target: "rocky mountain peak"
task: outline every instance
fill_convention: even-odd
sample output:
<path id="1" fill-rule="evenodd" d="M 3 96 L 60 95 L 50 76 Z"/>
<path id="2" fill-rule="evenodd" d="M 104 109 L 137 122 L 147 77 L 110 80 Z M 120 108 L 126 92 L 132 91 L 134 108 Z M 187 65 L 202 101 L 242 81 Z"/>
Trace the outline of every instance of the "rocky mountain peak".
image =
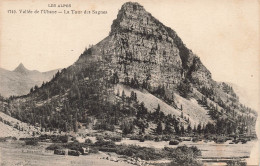
<path id="1" fill-rule="evenodd" d="M 179 47 L 184 47 L 187 49 L 186 47 L 181 40 L 177 35 L 175 31 L 168 27 L 155 18 L 148 12 L 139 3 L 133 2 L 128 2 L 124 4 L 123 4 L 121 8 L 118 13 L 117 17 L 113 22 L 111 26 L 110 36 L 111 35 L 113 35 L 121 33 L 133 33 L 137 35 L 140 35 L 149 37 L 153 37 L 159 39 L 158 41 L 166 40 L 169 43 L 171 43 Z"/>
<path id="2" fill-rule="evenodd" d="M 123 4 L 121 8 L 121 10 L 129 11 L 144 10 L 143 6 L 136 2 L 127 2 Z"/>
<path id="3" fill-rule="evenodd" d="M 139 71 L 137 77 L 139 77 L 141 81 L 145 79 L 147 74 L 152 76 L 151 85 L 155 87 L 159 85 L 166 84 L 165 87 L 173 88 L 169 85 L 173 83 L 176 85 L 180 83 L 182 79 L 187 78 L 194 80 L 199 80 L 199 82 L 208 82 L 211 78 L 211 74 L 201 62 L 199 58 L 189 49 L 186 46 L 176 32 L 162 23 L 145 10 L 139 3 L 133 2 L 128 2 L 123 4 L 116 18 L 111 26 L 110 37 L 116 44 L 112 45 L 109 50 L 114 47 L 113 55 L 117 55 L 121 65 L 124 61 L 124 64 L 118 67 L 123 73 L 127 73 L 128 77 L 134 75 L 132 68 L 139 68 L 143 71 Z"/>
<path id="4" fill-rule="evenodd" d="M 14 70 L 14 72 L 21 73 L 21 74 L 25 74 L 29 72 L 30 71 L 26 68 L 25 67 L 21 62 Z"/>
<path id="5" fill-rule="evenodd" d="M 146 28 L 150 28 L 151 24 L 149 24 L 154 21 L 151 21 L 151 15 L 151 14 L 146 11 L 143 6 L 136 2 L 128 2 L 124 4 L 123 4 L 121 8 L 118 13 L 117 17 L 113 22 L 111 29 L 110 35 L 122 32 L 126 32 L 129 31 L 142 33 L 148 29 Z M 149 21 L 150 21 L 152 22 L 149 23 Z"/>
<path id="6" fill-rule="evenodd" d="M 147 39 L 149 40 L 151 44 L 164 43 L 169 44 L 171 48 L 178 48 L 182 62 L 182 66 L 187 69 L 190 68 L 193 63 L 193 55 L 192 51 L 187 48 L 175 31 L 170 28 L 166 26 L 154 17 L 148 12 L 139 3 L 133 2 L 128 2 L 123 4 L 121 8 L 118 13 L 117 18 L 113 22 L 111 26 L 110 36 L 115 35 L 127 36 L 134 35 L 139 36 L 143 38 L 142 40 Z"/>
<path id="7" fill-rule="evenodd" d="M 136 2 L 128 2 L 124 4 L 123 4 L 121 8 L 118 13 L 117 17 L 113 22 L 111 29 L 110 35 L 121 32 L 129 31 L 138 32 L 143 32 L 144 30 L 143 28 L 149 24 L 149 20 L 151 20 L 151 14 L 146 11 L 143 6 Z"/>

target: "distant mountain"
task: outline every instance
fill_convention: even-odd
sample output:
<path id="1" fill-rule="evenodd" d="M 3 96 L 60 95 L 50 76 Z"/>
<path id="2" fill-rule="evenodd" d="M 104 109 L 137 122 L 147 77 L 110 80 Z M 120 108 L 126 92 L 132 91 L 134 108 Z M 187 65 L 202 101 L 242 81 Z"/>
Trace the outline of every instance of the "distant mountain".
<path id="1" fill-rule="evenodd" d="M 65 131 L 77 131 L 78 127 L 88 126 L 97 129 L 113 131 L 120 128 L 125 134 L 135 132 L 141 134 L 153 133 L 162 134 L 163 129 L 165 134 L 172 133 L 178 134 L 191 133 L 191 125 L 194 132 L 218 134 L 254 134 L 257 113 L 253 110 L 240 103 L 238 97 L 231 86 L 225 83 L 218 83 L 212 79 L 210 71 L 204 66 L 199 57 L 188 48 L 174 30 L 164 25 L 137 3 L 127 2 L 121 8 L 112 24 L 110 34 L 97 44 L 84 51 L 76 62 L 69 67 L 57 73 L 51 81 L 36 89 L 26 96 L 13 99 L 9 110 L 3 103 L 3 109 L 18 119 L 35 125 L 39 125 L 48 130 L 59 129 Z M 29 73 L 21 65 L 16 71 L 20 73 Z"/>
<path id="2" fill-rule="evenodd" d="M 256 109 L 257 109 L 257 106 L 255 106 L 254 101 L 253 99 L 252 101 L 253 96 L 249 94 L 249 92 L 245 90 L 245 88 L 238 85 L 237 84 L 228 82 L 227 84 L 228 84 L 232 87 L 234 91 L 237 95 L 239 97 L 239 101 L 243 104 L 253 108 Z"/>
<path id="3" fill-rule="evenodd" d="M 40 72 L 36 70 L 30 70 L 26 69 L 22 63 L 19 66 L 12 71 L 6 70 L 2 68 L 0 68 L 0 94 L 5 97 L 8 97 L 12 95 L 18 96 L 28 94 L 30 90 L 30 88 L 34 87 L 35 85 L 39 86 L 44 82 L 50 81 L 51 79 L 59 69 L 57 69 L 45 72 Z"/>
<path id="4" fill-rule="evenodd" d="M 17 66 L 19 67 L 16 67 L 13 71 L 17 73 L 24 74 L 30 74 L 30 72 L 33 72 L 25 68 L 23 64 L 21 63 Z M 36 70 L 36 72 L 37 72 L 37 71 Z"/>

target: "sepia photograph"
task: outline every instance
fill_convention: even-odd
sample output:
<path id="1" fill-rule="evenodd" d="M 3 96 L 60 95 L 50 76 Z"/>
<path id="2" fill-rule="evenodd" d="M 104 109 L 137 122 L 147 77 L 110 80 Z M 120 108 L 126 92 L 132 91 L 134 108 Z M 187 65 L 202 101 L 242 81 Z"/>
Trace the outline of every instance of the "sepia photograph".
<path id="1" fill-rule="evenodd" d="M 44 166 L 55 165 L 78 166 L 217 166 L 259 166 L 260 162 L 259 126 L 260 100 L 260 21 L 259 0 L 133 0 L 80 0 L 76 1 L 68 0 L 0 0 L 0 166 Z"/>

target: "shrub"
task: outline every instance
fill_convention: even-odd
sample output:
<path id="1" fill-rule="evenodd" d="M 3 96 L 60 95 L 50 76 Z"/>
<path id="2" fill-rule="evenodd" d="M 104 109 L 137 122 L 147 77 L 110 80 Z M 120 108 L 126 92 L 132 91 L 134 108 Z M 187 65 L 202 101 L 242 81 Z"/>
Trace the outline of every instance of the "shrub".
<path id="1" fill-rule="evenodd" d="M 80 154 L 80 152 L 76 150 L 69 150 L 68 153 L 68 155 L 75 156 L 79 156 Z"/>
<path id="2" fill-rule="evenodd" d="M 227 162 L 227 166 L 246 166 L 247 164 L 248 163 L 237 160 L 231 160 Z"/>
<path id="3" fill-rule="evenodd" d="M 45 134 L 41 135 L 37 138 L 42 141 L 46 141 L 47 139 L 51 139 L 52 142 L 57 143 L 67 143 L 69 138 L 69 136 L 67 135 L 50 135 Z"/>
<path id="4" fill-rule="evenodd" d="M 111 152 L 115 152 L 116 150 L 115 151 L 116 146 L 115 142 L 114 142 L 110 140 L 106 141 L 102 139 L 98 140 L 94 143 L 94 147 L 95 145 L 100 151 Z"/>
<path id="5" fill-rule="evenodd" d="M 103 138 L 109 140 L 116 142 L 120 142 L 122 139 L 122 137 L 118 135 L 114 136 L 107 135 Z"/>
<path id="6" fill-rule="evenodd" d="M 65 136 L 60 136 L 59 139 L 62 143 L 67 143 L 69 138 L 68 135 L 63 135 Z"/>
<path id="7" fill-rule="evenodd" d="M 184 138 L 183 141 L 191 141 L 191 138 Z"/>
<path id="8" fill-rule="evenodd" d="M 36 139 L 33 139 L 29 140 L 25 140 L 25 144 L 28 145 L 37 146 L 38 144 L 38 140 Z"/>
<path id="9" fill-rule="evenodd" d="M 145 160 L 154 160 L 159 159 L 161 158 L 161 154 L 156 152 L 155 149 L 151 148 L 145 148 L 137 152 L 137 154 L 135 154 L 135 157 L 138 158 Z"/>
<path id="10" fill-rule="evenodd" d="M 10 137 L 0 137 L 0 142 L 6 142 L 8 140 L 17 140 L 17 138 L 15 137 L 8 136 Z"/>
<path id="11" fill-rule="evenodd" d="M 25 138 L 19 138 L 19 140 L 25 141 L 29 140 L 33 140 L 37 138 L 33 138 L 29 137 L 30 138 L 27 137 Z"/>
<path id="12" fill-rule="evenodd" d="M 142 136 L 139 141 L 142 142 L 146 141 L 145 140 L 144 136 L 143 138 Z"/>
<path id="13" fill-rule="evenodd" d="M 54 154 L 61 155 L 65 155 L 65 151 L 60 149 L 55 149 L 54 152 Z"/>
<path id="14" fill-rule="evenodd" d="M 54 150 L 61 149 L 64 147 L 60 144 L 52 144 L 45 149 L 50 150 Z"/>
<path id="15" fill-rule="evenodd" d="M 117 146 L 116 151 L 117 154 L 123 155 L 131 157 L 138 158 L 145 160 L 151 160 L 160 159 L 162 157 L 160 153 L 158 152 L 153 148 L 142 147 L 134 145 L 128 145 L 130 146 L 124 145 L 120 145 L 122 146 Z"/>
<path id="16" fill-rule="evenodd" d="M 178 145 L 179 143 L 179 141 L 175 140 L 171 140 L 170 142 L 169 140 L 169 145 Z"/>
<path id="17" fill-rule="evenodd" d="M 50 139 L 50 136 L 46 134 L 43 134 L 39 136 L 38 139 L 42 141 L 48 139 Z"/>
<path id="18" fill-rule="evenodd" d="M 99 149 L 98 151 L 98 148 L 94 147 L 92 147 L 89 149 L 89 153 L 95 153 L 93 154 L 98 153 Z"/>
<path id="19" fill-rule="evenodd" d="M 79 143 L 79 141 L 75 139 L 73 142 L 75 143 Z"/>
<path id="20" fill-rule="evenodd" d="M 154 141 L 157 142 L 161 141 L 161 138 L 157 136 L 158 137 L 155 137 Z"/>
<path id="21" fill-rule="evenodd" d="M 130 146 L 124 145 L 120 146 L 118 146 L 117 149 L 116 153 L 122 155 L 124 155 L 132 157 L 137 151 L 134 149 L 136 149 L 134 145 L 128 145 Z"/>
<path id="22" fill-rule="evenodd" d="M 115 148 L 116 145 L 114 144 L 116 143 L 110 140 L 109 141 L 101 140 L 97 140 L 94 145 L 100 147 L 104 147 Z"/>
<path id="23" fill-rule="evenodd" d="M 75 142 L 73 141 L 76 141 L 76 137 L 73 137 L 72 136 L 71 141 Z"/>
<path id="24" fill-rule="evenodd" d="M 144 136 L 144 139 L 147 140 L 154 140 L 155 137 L 152 135 L 147 134 L 147 135 Z"/>
<path id="25" fill-rule="evenodd" d="M 60 143 L 61 142 L 58 137 L 59 136 L 53 135 L 51 135 L 49 136 L 52 142 L 56 143 Z"/>
<path id="26" fill-rule="evenodd" d="M 96 137 L 97 142 L 99 140 L 104 140 L 104 137 L 99 135 L 97 136 Z"/>
<path id="27" fill-rule="evenodd" d="M 201 151 L 196 147 L 194 146 L 190 147 L 184 146 L 178 146 L 174 151 L 172 155 L 173 159 L 173 161 L 168 165 L 171 166 L 177 166 L 181 165 L 190 166 L 202 166 L 202 163 L 197 161 L 197 157 L 201 155 Z"/>
<path id="28" fill-rule="evenodd" d="M 84 152 L 83 147 L 89 147 L 89 153 L 98 153 L 98 148 L 93 146 L 92 147 L 93 143 L 91 146 L 87 145 L 85 144 L 87 143 L 82 144 L 84 143 L 73 142 L 71 143 L 66 143 L 64 144 L 60 143 L 56 143 L 52 144 L 45 149 L 50 150 L 60 150 L 66 148 L 72 150 L 78 151 L 82 153 L 83 154 Z"/>
<path id="29" fill-rule="evenodd" d="M 241 140 L 242 144 L 248 143 L 247 142 L 247 140 L 245 139 L 243 139 Z"/>
<path id="30" fill-rule="evenodd" d="M 88 144 L 93 144 L 92 140 L 88 139 L 85 139 L 85 143 Z"/>
<path id="31" fill-rule="evenodd" d="M 139 135 L 131 135 L 130 138 L 130 140 L 141 140 L 139 139 L 143 136 Z"/>
<path id="32" fill-rule="evenodd" d="M 181 139 L 183 138 L 181 138 L 177 136 L 175 139 L 180 142 L 184 141 Z"/>
<path id="33" fill-rule="evenodd" d="M 201 151 L 195 146 L 191 146 L 190 149 L 191 149 L 193 153 L 193 157 L 194 155 L 197 159 L 197 157 L 202 155 Z"/>
<path id="34" fill-rule="evenodd" d="M 111 138 L 112 141 L 119 142 L 123 139 L 122 138 L 121 136 L 115 136 Z"/>
<path id="35" fill-rule="evenodd" d="M 99 151 L 108 152 L 116 152 L 116 148 L 106 147 L 99 147 L 98 151 L 99 149 Z"/>
<path id="36" fill-rule="evenodd" d="M 192 137 L 192 142 L 198 142 L 199 140 L 199 138 L 198 137 L 194 137 L 193 139 Z"/>
<path id="37" fill-rule="evenodd" d="M 169 141 L 173 138 L 169 135 L 163 135 L 162 138 L 163 141 Z"/>
<path id="38" fill-rule="evenodd" d="M 174 152 L 176 148 L 164 147 L 164 149 L 163 150 L 167 152 L 174 153 Z M 172 156 L 167 156 L 170 157 Z"/>
<path id="39" fill-rule="evenodd" d="M 5 142 L 7 140 L 6 137 L 1 137 L 0 140 L 0 142 Z"/>
<path id="40" fill-rule="evenodd" d="M 73 143 L 68 143 L 63 145 L 64 148 L 69 148 L 67 149 L 78 151 L 82 153 L 83 155 L 84 151 L 82 147 L 84 146 L 84 145 L 80 143 L 76 142 L 71 142 Z"/>
<path id="41" fill-rule="evenodd" d="M 217 137 L 219 138 L 215 138 L 214 141 L 216 143 L 221 144 L 219 143 L 224 143 L 226 140 L 226 138 L 224 137 Z"/>

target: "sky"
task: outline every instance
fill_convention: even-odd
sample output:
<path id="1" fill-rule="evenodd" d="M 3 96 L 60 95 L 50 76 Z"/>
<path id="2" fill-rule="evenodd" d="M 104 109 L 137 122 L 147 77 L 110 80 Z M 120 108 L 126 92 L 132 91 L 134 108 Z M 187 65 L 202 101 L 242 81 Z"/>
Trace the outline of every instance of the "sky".
<path id="1" fill-rule="evenodd" d="M 67 67 L 75 62 L 87 46 L 88 48 L 90 44 L 96 44 L 108 35 L 112 22 L 116 18 L 117 13 L 121 6 L 126 1 L 122 0 L 114 0 L 106 1 L 100 0 L 70 1 L 63 1 L 55 0 L 51 1 L 29 0 L 2 0 L 0 4 L 1 13 L 0 18 L 0 67 L 5 69 L 12 70 L 22 62 L 26 68 L 33 70 L 46 71 L 58 68 L 63 68 Z M 159 1 L 153 0 L 136 0 L 149 12 L 156 18 L 166 25 L 176 31 L 183 41 L 194 53 L 198 55 L 205 66 L 211 71 L 213 79 L 217 81 L 224 81 L 233 83 L 246 90 L 251 99 L 249 104 L 256 109 L 259 108 L 260 79 L 259 72 L 260 61 L 259 52 L 259 2 L 256 0 L 187 0 L 163 0 Z M 59 14 L 55 15 L 37 14 L 11 14 L 7 13 L 7 9 L 31 9 L 32 11 L 45 9 L 56 10 L 57 8 L 48 7 L 48 4 L 65 4 L 71 4 L 72 8 L 61 8 L 67 10 L 94 10 L 107 11 L 106 15 L 83 15 Z"/>

